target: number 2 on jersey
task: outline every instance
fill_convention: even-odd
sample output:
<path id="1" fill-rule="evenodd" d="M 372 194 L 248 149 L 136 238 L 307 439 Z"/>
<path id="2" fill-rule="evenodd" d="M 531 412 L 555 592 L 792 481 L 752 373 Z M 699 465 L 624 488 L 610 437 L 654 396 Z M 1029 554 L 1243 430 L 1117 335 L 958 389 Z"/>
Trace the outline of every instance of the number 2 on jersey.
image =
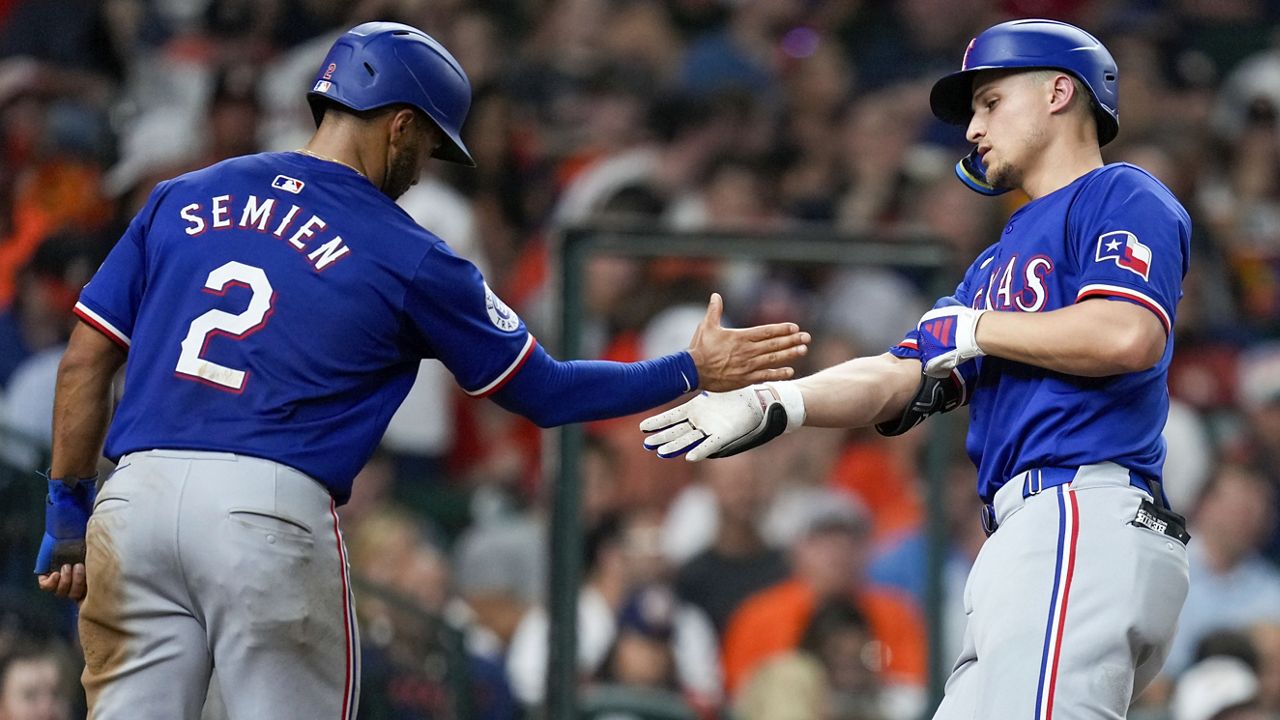
<path id="1" fill-rule="evenodd" d="M 249 288 L 252 294 L 246 309 L 238 315 L 217 309 L 208 311 L 193 320 L 181 345 L 181 351 L 175 370 L 179 376 L 237 393 L 242 392 L 248 377 L 248 371 L 224 366 L 201 357 L 213 337 L 220 335 L 239 340 L 264 327 L 271 313 L 274 300 L 274 291 L 264 271 L 260 268 L 233 261 L 221 266 L 210 273 L 204 285 L 204 291 L 219 296 L 225 295 L 230 286 L 239 285 Z"/>

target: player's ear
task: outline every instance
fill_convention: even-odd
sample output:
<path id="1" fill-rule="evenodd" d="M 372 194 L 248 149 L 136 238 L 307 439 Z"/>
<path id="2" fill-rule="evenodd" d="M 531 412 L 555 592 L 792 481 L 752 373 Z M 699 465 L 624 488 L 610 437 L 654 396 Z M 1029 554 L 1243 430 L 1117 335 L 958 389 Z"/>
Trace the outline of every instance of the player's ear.
<path id="1" fill-rule="evenodd" d="M 1063 73 L 1057 73 L 1053 77 L 1051 82 L 1047 88 L 1049 92 L 1050 112 L 1055 113 L 1060 112 L 1071 106 L 1076 94 L 1075 84 L 1071 76 Z"/>
<path id="2" fill-rule="evenodd" d="M 411 108 L 402 107 L 391 113 L 389 128 L 391 142 L 396 143 L 403 143 L 406 137 L 415 132 L 417 120 L 415 111 Z"/>

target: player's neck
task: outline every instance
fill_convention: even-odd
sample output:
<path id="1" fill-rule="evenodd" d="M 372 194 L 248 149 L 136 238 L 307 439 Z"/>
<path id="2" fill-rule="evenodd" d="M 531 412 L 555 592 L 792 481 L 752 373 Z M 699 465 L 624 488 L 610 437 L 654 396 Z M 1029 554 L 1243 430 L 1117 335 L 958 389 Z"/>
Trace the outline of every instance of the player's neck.
<path id="1" fill-rule="evenodd" d="M 381 153 L 353 126 L 331 126 L 325 122 L 316 132 L 302 149 L 308 155 L 346 166 L 368 179 L 376 186 L 380 185 L 382 176 L 385 171 L 385 161 L 378 160 L 385 157 L 385 147 Z"/>
<path id="2" fill-rule="evenodd" d="M 1028 170 L 1023 180 L 1021 189 L 1033 200 L 1049 194 L 1070 184 L 1084 175 L 1103 166 L 1100 149 L 1094 140 L 1082 141 L 1073 141 L 1062 139 L 1056 142 L 1052 142 L 1040 153 L 1034 166 Z"/>

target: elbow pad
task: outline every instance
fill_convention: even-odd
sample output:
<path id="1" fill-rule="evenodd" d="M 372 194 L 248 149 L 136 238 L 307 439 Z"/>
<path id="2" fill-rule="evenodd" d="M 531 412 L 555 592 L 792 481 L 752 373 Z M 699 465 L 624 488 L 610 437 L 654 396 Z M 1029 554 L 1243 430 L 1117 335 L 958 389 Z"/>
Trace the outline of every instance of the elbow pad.
<path id="1" fill-rule="evenodd" d="M 967 404 L 969 400 L 968 384 L 959 369 L 954 369 L 948 377 L 940 378 L 923 375 L 915 395 L 907 405 L 902 415 L 896 419 L 874 425 L 878 433 L 887 437 L 901 435 L 934 414 L 949 412 Z"/>

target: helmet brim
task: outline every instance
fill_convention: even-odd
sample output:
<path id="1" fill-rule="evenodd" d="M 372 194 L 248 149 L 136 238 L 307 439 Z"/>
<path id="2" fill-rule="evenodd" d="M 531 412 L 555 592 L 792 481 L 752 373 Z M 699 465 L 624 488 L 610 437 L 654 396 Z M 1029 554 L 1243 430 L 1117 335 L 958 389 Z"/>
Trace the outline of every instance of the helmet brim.
<path id="1" fill-rule="evenodd" d="M 445 140 L 437 150 L 431 156 L 442 161 L 451 162 L 471 167 L 475 167 L 476 163 L 460 139 L 455 139 L 446 135 Z"/>
<path id="2" fill-rule="evenodd" d="M 940 79 L 933 85 L 930 95 L 930 106 L 934 115 L 945 122 L 956 125 L 967 125 L 972 115 L 972 90 L 973 78 L 978 69 L 970 69 L 953 73 Z"/>

